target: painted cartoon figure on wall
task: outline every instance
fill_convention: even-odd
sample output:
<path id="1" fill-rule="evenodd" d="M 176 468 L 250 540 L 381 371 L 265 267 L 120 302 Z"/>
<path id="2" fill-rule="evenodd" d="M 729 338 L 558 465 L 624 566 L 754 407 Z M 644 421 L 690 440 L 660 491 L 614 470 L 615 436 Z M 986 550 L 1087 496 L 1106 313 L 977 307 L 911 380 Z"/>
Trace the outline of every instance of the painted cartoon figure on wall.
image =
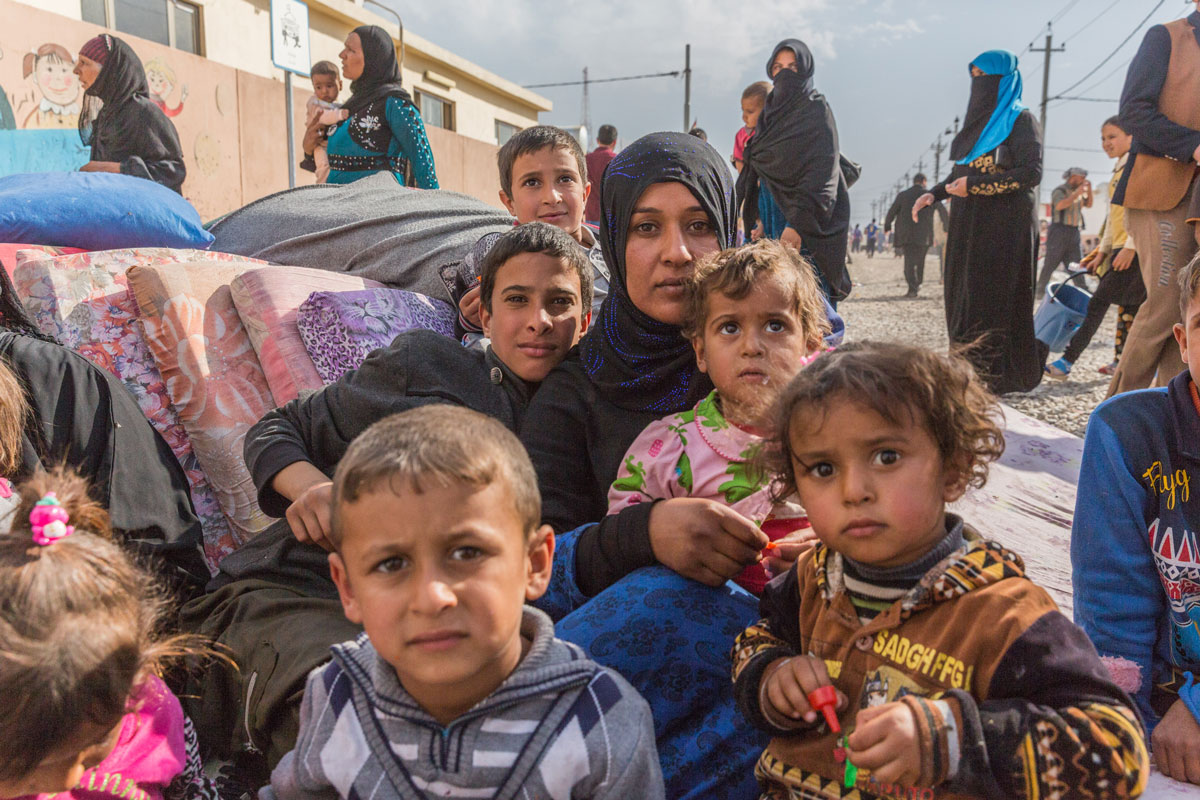
<path id="1" fill-rule="evenodd" d="M 178 103 L 173 107 L 167 106 L 177 82 L 176 75 L 172 67 L 159 58 L 153 58 L 145 64 L 145 70 L 150 97 L 168 117 L 175 117 L 182 111 L 188 95 L 188 87 L 185 83 L 181 88 Z"/>
<path id="2" fill-rule="evenodd" d="M 73 72 L 73 57 L 65 47 L 54 43 L 44 43 L 37 50 L 25 54 L 23 61 L 23 76 L 31 82 L 36 92 L 29 95 L 28 103 L 37 102 L 25 117 L 22 127 L 28 129 L 77 129 L 80 107 L 79 101 L 81 89 L 78 79 Z"/>

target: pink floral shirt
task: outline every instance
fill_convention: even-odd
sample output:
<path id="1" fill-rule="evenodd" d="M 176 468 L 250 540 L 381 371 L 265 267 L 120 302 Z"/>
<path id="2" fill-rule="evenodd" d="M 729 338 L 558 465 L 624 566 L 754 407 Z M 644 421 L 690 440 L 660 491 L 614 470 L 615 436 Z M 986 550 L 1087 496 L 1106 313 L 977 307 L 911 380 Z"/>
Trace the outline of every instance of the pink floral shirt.
<path id="1" fill-rule="evenodd" d="M 68 792 L 30 796 L 21 800 L 67 800 L 218 800 L 212 781 L 204 775 L 192 724 L 184 714 L 178 699 L 158 677 L 152 677 L 138 687 L 130 701 L 131 711 L 125 715 L 115 748 L 100 764 L 84 773 L 78 785 Z"/>
<path id="2" fill-rule="evenodd" d="M 608 495 L 610 516 L 628 506 L 642 502 L 679 497 L 706 498 L 726 505 L 758 524 L 773 541 L 808 525 L 804 510 L 796 502 L 772 503 L 769 494 L 770 477 L 756 467 L 754 460 L 764 441 L 762 437 L 729 423 L 720 410 L 717 394 L 715 390 L 690 410 L 652 422 L 633 443 L 627 452 Z M 761 565 L 751 565 L 733 580 L 758 595 L 769 578 Z"/>

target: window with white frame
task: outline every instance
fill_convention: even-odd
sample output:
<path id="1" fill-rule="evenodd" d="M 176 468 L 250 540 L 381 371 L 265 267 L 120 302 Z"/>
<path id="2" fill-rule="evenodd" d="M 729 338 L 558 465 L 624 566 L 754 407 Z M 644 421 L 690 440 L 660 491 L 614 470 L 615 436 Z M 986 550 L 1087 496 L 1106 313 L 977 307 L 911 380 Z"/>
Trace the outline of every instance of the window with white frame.
<path id="1" fill-rule="evenodd" d="M 453 131 L 455 127 L 454 122 L 454 104 L 447 100 L 424 91 L 417 91 L 417 100 L 422 119 L 425 125 L 442 128 Z"/>
<path id="2" fill-rule="evenodd" d="M 86 21 L 202 56 L 200 10 L 198 5 L 181 0 L 81 0 L 82 18 Z"/>
<path id="3" fill-rule="evenodd" d="M 498 146 L 502 146 L 518 132 L 522 129 L 520 127 L 500 120 L 495 120 L 495 132 Z"/>

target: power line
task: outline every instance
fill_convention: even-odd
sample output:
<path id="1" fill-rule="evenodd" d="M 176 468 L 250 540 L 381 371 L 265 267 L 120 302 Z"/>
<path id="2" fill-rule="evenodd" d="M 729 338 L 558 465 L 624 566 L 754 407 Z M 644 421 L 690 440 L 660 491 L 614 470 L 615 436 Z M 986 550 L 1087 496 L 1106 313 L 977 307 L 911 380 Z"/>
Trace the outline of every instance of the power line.
<path id="1" fill-rule="evenodd" d="M 1096 148 L 1086 148 L 1078 147 L 1058 146 L 1044 145 L 1044 149 L 1053 150 L 1058 150 L 1078 152 L 1096 153 Z"/>
<path id="2" fill-rule="evenodd" d="M 1062 102 L 1086 102 L 1107 103 L 1112 104 L 1120 102 L 1119 99 L 1109 98 L 1097 98 L 1078 96 L 1057 96 L 1056 99 Z"/>
<path id="3" fill-rule="evenodd" d="M 625 81 L 662 77 L 678 77 L 681 71 L 670 71 L 649 74 L 645 74 L 610 78 L 592 79 L 585 81 L 571 81 L 537 84 L 527 85 L 523 87 L 529 89 L 538 88 L 544 88 L 590 84 Z"/>
<path id="4" fill-rule="evenodd" d="M 1097 21 L 1119 4 L 1122 0 L 1114 0 L 1111 4 L 1095 16 L 1087 23 L 1065 39 L 1063 42 L 1064 45 L 1086 30 Z"/>
<path id="5" fill-rule="evenodd" d="M 1080 0 L 1071 0 L 1057 15 L 1050 20 L 1050 24 L 1060 21 Z"/>
<path id="6" fill-rule="evenodd" d="M 1087 80 L 1112 59 L 1121 48 L 1130 41 L 1153 16 L 1165 2 L 1165 0 L 1159 0 L 1155 7 L 1146 16 L 1129 34 L 1123 41 L 1110 51 L 1110 53 L 1100 63 L 1080 79 L 1057 95 L 1053 98 L 1058 100 Z"/>

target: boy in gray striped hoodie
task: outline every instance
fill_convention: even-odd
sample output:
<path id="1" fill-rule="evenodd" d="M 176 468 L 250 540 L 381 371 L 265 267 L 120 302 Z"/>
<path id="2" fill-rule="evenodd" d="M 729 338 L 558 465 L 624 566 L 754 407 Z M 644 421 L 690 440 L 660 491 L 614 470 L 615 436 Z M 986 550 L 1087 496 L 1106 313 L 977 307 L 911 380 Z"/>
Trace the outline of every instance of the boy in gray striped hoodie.
<path id="1" fill-rule="evenodd" d="M 495 420 L 462 407 L 435 405 L 409 410 L 374 424 L 350 446 L 335 475 L 332 570 L 347 618 L 366 629 L 357 640 L 333 647 L 333 660 L 308 676 L 296 748 L 280 761 L 259 800 L 378 800 L 450 797 L 579 800 L 586 798 L 663 798 L 663 787 L 649 706 L 621 676 L 590 661 L 578 647 L 556 639 L 550 618 L 525 604 L 542 596 L 550 579 L 554 549 L 553 531 L 542 524 L 536 475 L 518 439 Z"/>

